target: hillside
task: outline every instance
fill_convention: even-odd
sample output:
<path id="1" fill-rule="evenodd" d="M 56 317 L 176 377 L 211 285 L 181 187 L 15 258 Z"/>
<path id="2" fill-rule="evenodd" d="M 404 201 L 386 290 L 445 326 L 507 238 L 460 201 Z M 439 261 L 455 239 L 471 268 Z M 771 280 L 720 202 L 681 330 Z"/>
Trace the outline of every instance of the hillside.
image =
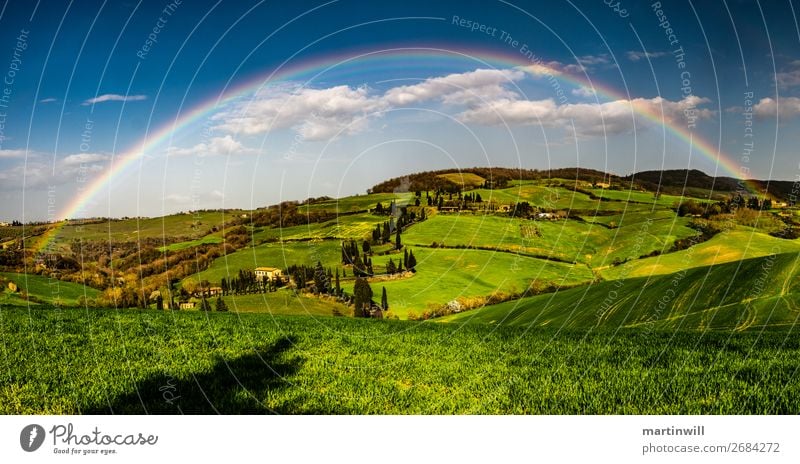
<path id="1" fill-rule="evenodd" d="M 173 309 L 199 307 L 203 289 L 229 287 L 234 281 L 238 288 L 214 291 L 224 293 L 224 300 L 232 311 L 308 315 L 352 315 L 355 274 L 363 274 L 371 288 L 373 303 L 378 304 L 385 288 L 392 318 L 432 318 L 451 312 L 596 282 L 671 274 L 687 269 L 800 250 L 800 222 L 796 208 L 765 206 L 754 196 L 745 208 L 734 209 L 731 195 L 709 198 L 709 176 L 697 171 L 643 172 L 639 178 L 626 179 L 597 171 L 578 169 L 529 170 L 476 167 L 417 173 L 389 180 L 373 188 L 373 193 L 340 198 L 321 197 L 282 203 L 253 210 L 197 211 L 154 218 L 96 219 L 37 226 L 1 228 L 0 271 L 29 273 L 32 278 L 65 282 L 61 297 L 49 291 L 29 292 L 31 302 L 76 305 L 80 302 L 90 307 L 157 308 L 168 302 Z M 285 278 L 270 288 L 240 281 L 258 267 L 280 268 Z M 692 178 L 687 191 L 650 190 L 642 187 L 656 178 L 675 186 L 682 175 Z M 342 256 L 343 242 L 360 254 L 364 270 Z M 4 298 L 7 305 L 26 302 L 20 293 Z M 404 264 L 412 252 L 418 264 L 412 269 Z M 315 289 L 318 276 L 322 282 L 323 296 Z M 335 291 L 336 274 L 341 285 Z"/>
<path id="2" fill-rule="evenodd" d="M 166 414 L 570 414 L 795 414 L 800 388 L 795 376 L 800 366 L 800 338 L 781 332 L 714 333 L 630 330 L 588 333 L 499 327 L 368 320 L 186 312 L 75 310 L 30 312 L 23 310 L 3 310 L 0 327 L 3 342 L 0 362 L 0 414 L 75 414 L 79 413 Z"/>
<path id="3" fill-rule="evenodd" d="M 746 192 L 746 188 L 739 179 L 728 177 L 713 177 L 699 170 L 665 170 L 663 171 L 643 171 L 622 178 L 622 180 L 637 184 L 648 190 L 654 191 L 658 190 L 672 192 L 677 192 L 695 189 L 702 189 L 711 192 Z M 793 194 L 794 185 L 793 181 L 765 180 L 747 180 L 751 184 L 757 186 L 758 192 L 767 192 L 776 198 L 788 201 Z"/>
<path id="4" fill-rule="evenodd" d="M 785 328 L 791 330 L 800 319 L 800 254 L 787 253 L 700 268 L 654 277 L 639 277 L 601 283 L 551 294 L 525 298 L 447 317 L 441 320 L 454 323 L 465 322 L 575 330 L 627 328 L 642 328 L 664 330 L 716 330 L 737 331 Z"/>

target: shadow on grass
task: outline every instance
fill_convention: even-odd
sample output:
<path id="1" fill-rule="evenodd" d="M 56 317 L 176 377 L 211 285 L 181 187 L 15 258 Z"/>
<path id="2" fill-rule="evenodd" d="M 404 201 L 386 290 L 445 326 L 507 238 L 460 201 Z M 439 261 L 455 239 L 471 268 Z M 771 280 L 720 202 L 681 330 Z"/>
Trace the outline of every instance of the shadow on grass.
<path id="1" fill-rule="evenodd" d="M 279 390 L 292 387 L 288 378 L 296 373 L 302 360 L 296 357 L 288 361 L 285 355 L 295 345 L 296 339 L 292 336 L 281 339 L 265 349 L 229 361 L 219 360 L 211 372 L 195 375 L 187 379 L 177 379 L 161 374 L 137 383 L 137 390 L 110 400 L 108 404 L 88 408 L 82 412 L 86 414 L 273 414 L 299 413 L 290 406 L 269 408 L 261 402 L 268 396 Z"/>

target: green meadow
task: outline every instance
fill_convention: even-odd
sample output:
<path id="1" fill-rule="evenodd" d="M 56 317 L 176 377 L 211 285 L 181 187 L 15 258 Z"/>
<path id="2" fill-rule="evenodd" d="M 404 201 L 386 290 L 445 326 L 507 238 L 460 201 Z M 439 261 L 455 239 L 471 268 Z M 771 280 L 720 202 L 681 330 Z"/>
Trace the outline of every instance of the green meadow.
<path id="1" fill-rule="evenodd" d="M 728 332 L 750 330 L 792 329 L 800 319 L 800 256 L 796 253 L 780 254 L 705 267 L 693 268 L 679 273 L 650 277 L 638 277 L 606 282 L 499 304 L 439 319 L 444 322 L 458 323 L 463 322 L 575 330 L 585 330 L 617 328 L 640 328 L 669 331 L 694 330 L 704 331 L 711 330 Z"/>
<path id="2" fill-rule="evenodd" d="M 380 278 L 373 279 L 372 288 L 378 299 L 382 288 L 385 287 L 389 296 L 390 310 L 400 318 L 405 318 L 412 312 L 419 316 L 425 310 L 439 307 L 459 298 L 466 300 L 477 297 L 487 297 L 494 294 L 509 296 L 523 292 L 535 282 L 540 285 L 571 286 L 587 283 L 594 277 L 585 265 L 574 265 L 507 253 L 465 249 L 432 249 L 411 247 L 418 262 L 416 272 L 407 277 L 397 277 L 384 280 Z M 377 272 L 383 269 L 388 259 L 398 260 L 399 254 L 373 257 L 373 266 Z M 352 281 L 342 286 L 352 294 Z"/>
<path id="3" fill-rule="evenodd" d="M 578 331 L 429 323 L 253 314 L 98 310 L 41 310 L 32 315 L 25 310 L 0 310 L 0 413 L 7 414 L 218 414 L 796 414 L 800 387 L 795 380 L 800 363 L 800 340 L 793 331 L 763 332 L 648 331 L 634 328 L 620 331 Z"/>
<path id="4" fill-rule="evenodd" d="M 32 297 L 32 304 L 46 303 L 58 306 L 78 306 L 82 297 L 95 298 L 100 292 L 96 289 L 90 287 L 35 274 L 0 272 L 0 280 L 3 292 L 0 296 L 0 305 L 27 306 L 28 302 L 20 296 L 19 291 L 25 292 L 28 296 Z M 11 292 L 8 287 L 8 282 L 13 282 L 19 288 L 18 292 Z"/>
<path id="5" fill-rule="evenodd" d="M 225 295 L 226 311 L 129 309 L 113 310 L 82 307 L 84 297 L 101 302 L 101 290 L 36 274 L 0 272 L 0 412 L 10 414 L 142 413 L 517 414 L 795 414 L 800 406 L 800 388 L 795 378 L 800 366 L 800 344 L 795 327 L 800 317 L 800 239 L 791 239 L 798 213 L 791 209 L 716 218 L 726 229 L 710 237 L 701 233 L 702 215 L 679 217 L 674 208 L 685 197 L 643 191 L 588 188 L 580 192 L 565 187 L 569 180 L 512 181 L 506 189 L 483 190 L 484 179 L 472 173 L 439 175 L 480 195 L 486 203 L 476 211 L 442 212 L 427 206 L 427 219 L 403 227 L 400 242 L 416 259 L 415 272 L 385 273 L 389 260 L 398 265 L 404 253 L 395 249 L 395 241 L 371 244 L 374 275 L 367 279 L 376 304 L 385 288 L 389 307 L 383 320 L 356 318 L 346 300 L 286 286 L 273 292 Z M 201 270 L 192 274 L 191 253 L 173 253 L 222 242 L 225 228 L 242 222 L 244 211 L 206 212 L 65 226 L 27 240 L 26 247 L 54 238 L 55 249 L 68 254 L 72 239 L 134 242 L 143 238 L 164 240 L 164 246 L 147 259 L 178 258 L 182 273 L 175 287 L 207 281 L 214 285 L 256 267 L 322 266 L 340 273 L 340 286 L 354 296 L 354 269 L 341 263 L 342 241 L 355 240 L 359 248 L 388 217 L 370 212 L 377 203 L 413 205 L 414 191 L 309 201 L 297 210 L 333 220 L 280 228 L 244 224 L 252 240 L 232 239 L 224 254 L 203 255 Z M 536 208 L 529 218 L 512 217 L 507 210 L 524 201 Z M 46 269 L 42 259 L 34 266 L 40 274 L 60 276 L 64 269 Z M 536 216 L 541 211 L 558 213 L 551 219 Z M 16 293 L 7 288 L 9 280 L 21 288 Z"/>

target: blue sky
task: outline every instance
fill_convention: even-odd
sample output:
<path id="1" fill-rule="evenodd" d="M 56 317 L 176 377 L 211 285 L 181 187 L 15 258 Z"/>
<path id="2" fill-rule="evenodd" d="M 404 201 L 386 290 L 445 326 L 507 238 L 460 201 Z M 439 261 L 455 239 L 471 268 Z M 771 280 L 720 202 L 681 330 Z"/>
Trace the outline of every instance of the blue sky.
<path id="1" fill-rule="evenodd" d="M 800 38 L 794 4 L 737 2 L 594 2 L 407 1 L 397 4 L 360 1 L 298 2 L 164 1 L 131 2 L 5 2 L 0 15 L 0 137 L 0 219 L 58 219 L 70 211 L 82 188 L 115 173 L 78 211 L 83 216 L 151 216 L 200 208 L 250 208 L 309 196 L 358 194 L 385 178 L 421 170 L 482 165 L 536 168 L 579 166 L 625 174 L 644 169 L 695 168 L 730 176 L 730 172 L 642 113 L 658 114 L 668 126 L 688 127 L 685 110 L 696 112 L 690 133 L 725 154 L 728 167 L 757 178 L 794 179 L 800 172 L 797 158 L 800 74 Z M 114 168 L 149 138 L 200 106 L 207 108 L 193 123 L 180 126 L 122 170 Z M 249 89 L 232 99 L 230 91 L 250 82 Z M 268 78 L 280 66 L 296 70 Z"/>

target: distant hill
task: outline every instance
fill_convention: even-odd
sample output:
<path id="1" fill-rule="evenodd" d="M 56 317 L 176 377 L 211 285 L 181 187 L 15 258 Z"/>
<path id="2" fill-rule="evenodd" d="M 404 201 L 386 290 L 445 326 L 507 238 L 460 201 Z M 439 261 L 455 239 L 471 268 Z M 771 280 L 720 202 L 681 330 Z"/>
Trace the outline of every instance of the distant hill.
<path id="1" fill-rule="evenodd" d="M 450 176 L 447 174 L 472 174 L 480 177 L 496 186 L 501 186 L 512 180 L 535 180 L 553 178 L 573 179 L 589 182 L 599 182 L 613 180 L 620 180 L 618 176 L 591 169 L 585 169 L 576 167 L 545 170 L 531 169 L 521 169 L 497 167 L 473 167 L 461 169 L 449 169 L 416 173 L 390 179 L 374 186 L 369 192 L 374 193 L 384 193 L 433 190 L 441 189 L 445 191 L 454 192 L 471 186 L 468 179 L 475 179 L 471 176 L 464 178 L 464 185 L 459 185 L 458 176 Z"/>
<path id="2" fill-rule="evenodd" d="M 496 187 L 501 187 L 511 180 L 536 180 L 552 178 L 573 179 L 577 181 L 617 183 L 641 187 L 646 190 L 679 195 L 686 191 L 699 189 L 727 194 L 741 191 L 744 195 L 753 193 L 746 189 L 741 180 L 730 177 L 713 177 L 699 170 L 658 170 L 643 171 L 624 177 L 596 170 L 575 167 L 544 170 L 494 167 L 471 167 L 462 169 L 448 169 L 415 173 L 390 179 L 376 185 L 369 190 L 372 193 L 387 193 L 412 191 L 441 190 L 452 192 L 474 188 L 476 176 L 484 179 Z M 795 183 L 788 181 L 747 180 L 749 184 L 754 186 L 762 193 L 768 192 L 777 199 L 789 200 Z"/>
<path id="3" fill-rule="evenodd" d="M 642 171 L 622 178 L 623 181 L 633 182 L 650 191 L 661 191 L 667 193 L 673 193 L 678 192 L 684 188 L 692 188 L 703 189 L 716 192 L 731 192 L 742 191 L 743 195 L 747 191 L 741 180 L 729 177 L 713 177 L 699 170 L 687 170 Z M 749 180 L 748 183 L 757 187 L 761 193 L 766 192 L 782 200 L 788 200 L 792 192 L 794 183 L 790 181 L 781 181 Z"/>

